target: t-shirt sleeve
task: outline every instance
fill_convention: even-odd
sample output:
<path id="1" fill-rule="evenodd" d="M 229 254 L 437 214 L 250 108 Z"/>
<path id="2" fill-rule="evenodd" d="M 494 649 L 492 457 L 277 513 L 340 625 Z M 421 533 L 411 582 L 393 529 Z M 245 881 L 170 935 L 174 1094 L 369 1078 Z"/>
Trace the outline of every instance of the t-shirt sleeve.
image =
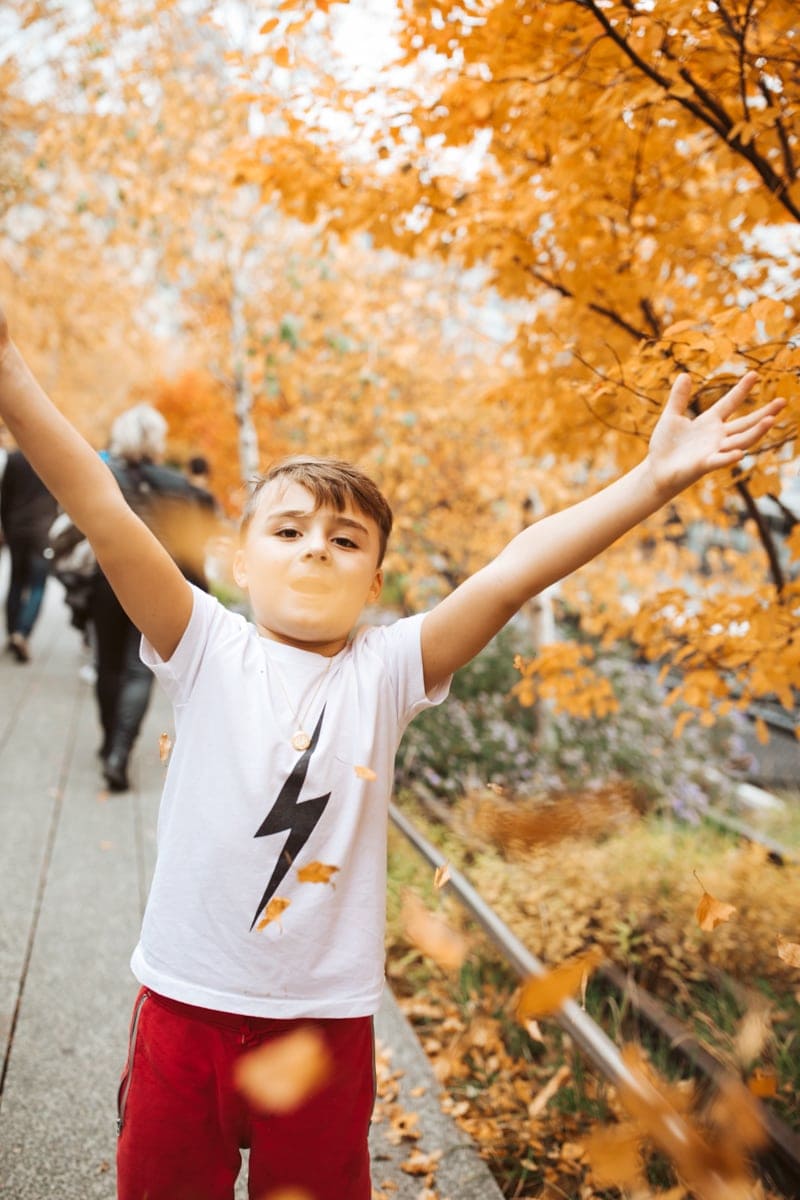
<path id="1" fill-rule="evenodd" d="M 421 711 L 441 703 L 449 693 L 451 678 L 446 679 L 429 697 L 425 691 L 421 641 L 422 625 L 426 614 L 420 613 L 385 626 L 372 627 L 369 633 L 372 647 L 382 660 L 385 671 L 395 692 L 398 720 L 401 731 Z"/>
<path id="2" fill-rule="evenodd" d="M 169 660 L 164 661 L 145 637 L 141 639 L 140 656 L 145 665 L 151 670 L 174 705 L 184 704 L 190 695 L 202 663 L 210 644 L 219 637 L 226 617 L 231 616 L 215 598 L 191 584 L 193 595 L 193 606 L 189 621 L 181 639 Z"/>

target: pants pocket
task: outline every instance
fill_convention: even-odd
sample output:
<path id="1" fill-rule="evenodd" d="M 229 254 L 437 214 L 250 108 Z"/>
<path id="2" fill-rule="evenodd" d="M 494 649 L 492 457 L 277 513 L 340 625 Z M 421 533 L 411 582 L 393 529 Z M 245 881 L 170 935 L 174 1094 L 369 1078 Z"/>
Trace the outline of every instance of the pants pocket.
<path id="1" fill-rule="evenodd" d="M 135 1052 L 140 1020 L 144 1006 L 150 995 L 146 989 L 142 989 L 136 1000 L 131 1020 L 129 1034 L 127 1058 L 121 1077 L 117 1098 L 117 1135 L 121 1134 L 124 1125 L 125 1111 L 132 1078 Z"/>

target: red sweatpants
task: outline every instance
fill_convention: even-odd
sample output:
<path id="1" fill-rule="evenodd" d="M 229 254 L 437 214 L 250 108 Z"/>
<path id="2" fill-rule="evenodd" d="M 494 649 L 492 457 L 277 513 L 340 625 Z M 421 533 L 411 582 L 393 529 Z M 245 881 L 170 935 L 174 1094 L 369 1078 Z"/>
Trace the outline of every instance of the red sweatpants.
<path id="1" fill-rule="evenodd" d="M 127 1061 L 119 1090 L 118 1200 L 232 1200 L 241 1162 L 240 1148 L 249 1147 L 249 1200 L 268 1200 L 270 1194 L 294 1188 L 299 1196 L 305 1190 L 310 1200 L 370 1200 L 371 1192 L 367 1136 L 375 1095 L 373 1019 L 369 1018 L 284 1020 L 244 1017 L 186 1005 L 141 989 L 134 1008 Z M 310 1025 L 322 1032 L 331 1054 L 334 1068 L 331 1081 L 288 1115 L 266 1115 L 253 1110 L 232 1084 L 233 1067 L 238 1057 L 301 1026 Z"/>

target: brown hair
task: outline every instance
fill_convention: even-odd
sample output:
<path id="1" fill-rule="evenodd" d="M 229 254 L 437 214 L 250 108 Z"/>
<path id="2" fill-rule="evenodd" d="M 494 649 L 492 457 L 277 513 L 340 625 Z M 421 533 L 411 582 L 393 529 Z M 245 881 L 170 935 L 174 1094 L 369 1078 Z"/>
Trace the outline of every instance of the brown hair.
<path id="1" fill-rule="evenodd" d="M 276 479 L 297 482 L 311 493 L 317 508 L 326 505 L 341 513 L 349 503 L 374 521 L 378 526 L 380 542 L 378 565 L 382 562 L 393 523 L 392 510 L 375 483 L 354 465 L 341 460 L 298 455 L 281 460 L 271 466 L 266 473 L 254 479 L 242 513 L 240 524 L 240 536 L 244 537 L 256 511 L 263 488 Z"/>

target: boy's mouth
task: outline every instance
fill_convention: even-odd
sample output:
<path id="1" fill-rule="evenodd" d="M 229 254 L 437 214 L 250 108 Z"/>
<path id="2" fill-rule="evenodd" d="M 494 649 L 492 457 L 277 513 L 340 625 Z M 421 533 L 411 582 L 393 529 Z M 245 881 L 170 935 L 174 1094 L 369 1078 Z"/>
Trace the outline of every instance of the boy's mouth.
<path id="1" fill-rule="evenodd" d="M 317 576 L 304 576 L 292 580 L 290 585 L 291 589 L 303 593 L 312 595 L 325 593 L 330 590 L 330 585 L 328 581 Z"/>

